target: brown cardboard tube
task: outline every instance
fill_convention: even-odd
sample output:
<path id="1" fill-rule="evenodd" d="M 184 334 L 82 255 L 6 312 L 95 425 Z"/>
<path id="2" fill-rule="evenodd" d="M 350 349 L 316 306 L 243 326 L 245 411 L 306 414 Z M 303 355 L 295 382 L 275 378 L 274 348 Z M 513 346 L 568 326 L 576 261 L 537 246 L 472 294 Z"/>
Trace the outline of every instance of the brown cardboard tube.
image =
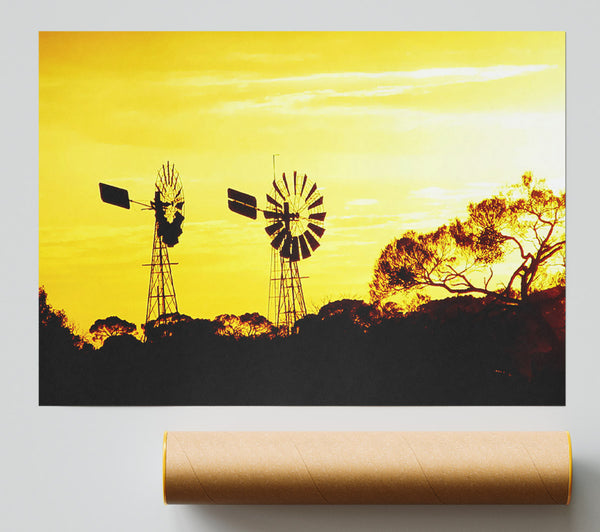
<path id="1" fill-rule="evenodd" d="M 570 436 L 568 432 L 167 432 L 164 437 L 163 482 L 165 503 L 216 504 L 568 504 L 570 500 L 572 469 Z"/>

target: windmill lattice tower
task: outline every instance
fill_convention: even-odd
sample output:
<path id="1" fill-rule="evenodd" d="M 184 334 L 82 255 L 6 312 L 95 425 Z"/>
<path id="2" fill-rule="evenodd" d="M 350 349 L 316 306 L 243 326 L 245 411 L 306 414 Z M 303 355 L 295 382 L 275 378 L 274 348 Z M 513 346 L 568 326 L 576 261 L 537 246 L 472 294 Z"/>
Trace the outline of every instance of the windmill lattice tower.
<path id="1" fill-rule="evenodd" d="M 280 256 L 279 251 L 272 248 L 269 289 L 269 302 L 267 314 L 268 319 L 274 322 L 278 327 L 283 325 L 288 334 L 292 329 L 295 322 L 307 314 L 301 279 L 297 262 L 292 262 Z"/>
<path id="2" fill-rule="evenodd" d="M 157 325 L 166 315 L 178 313 L 178 308 L 171 268 L 172 264 L 169 259 L 168 249 L 178 243 L 178 239 L 182 232 L 182 225 L 184 218 L 184 206 L 183 189 L 179 175 L 175 168 L 167 162 L 159 171 L 155 183 L 155 197 L 151 205 L 155 212 L 155 221 L 150 275 L 145 323 L 156 319 Z"/>
<path id="3" fill-rule="evenodd" d="M 282 178 L 273 180 L 271 194 L 266 195 L 266 209 L 257 208 L 256 197 L 228 188 L 228 207 L 234 212 L 253 219 L 257 219 L 257 211 L 262 211 L 267 224 L 265 230 L 271 239 L 272 252 L 271 257 L 269 296 L 269 319 L 273 307 L 275 325 L 283 328 L 286 334 L 291 334 L 296 321 L 307 314 L 298 262 L 308 258 L 320 245 L 319 241 L 324 233 L 324 222 L 326 215 L 323 209 L 324 198 L 318 190 L 317 185 L 308 179 L 307 175 L 300 176 L 295 171 L 289 180 L 283 172 Z"/>
<path id="4" fill-rule="evenodd" d="M 178 308 L 171 267 L 178 263 L 172 263 L 169 258 L 168 248 L 177 244 L 182 233 L 182 226 L 184 219 L 184 203 L 183 189 L 180 177 L 174 166 L 168 162 L 159 169 L 155 183 L 154 199 L 148 204 L 129 199 L 128 190 L 101 183 L 100 188 L 101 199 L 107 203 L 128 209 L 131 203 L 139 204 L 149 210 L 153 210 L 155 215 L 154 232 L 151 263 L 143 266 L 150 266 L 150 276 L 146 309 L 145 325 L 152 321 L 157 325 L 166 320 L 167 315 L 178 313 Z"/>

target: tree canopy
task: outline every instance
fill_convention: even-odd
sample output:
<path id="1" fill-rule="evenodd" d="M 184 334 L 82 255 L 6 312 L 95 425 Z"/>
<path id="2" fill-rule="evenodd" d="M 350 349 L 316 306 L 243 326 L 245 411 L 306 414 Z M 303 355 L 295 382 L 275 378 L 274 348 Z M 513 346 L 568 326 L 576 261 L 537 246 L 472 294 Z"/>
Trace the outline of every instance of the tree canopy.
<path id="1" fill-rule="evenodd" d="M 96 320 L 89 330 L 94 340 L 100 342 L 104 342 L 105 339 L 109 337 L 130 334 L 136 330 L 136 325 L 132 323 L 115 316 L 108 316 L 110 317 Z"/>
<path id="2" fill-rule="evenodd" d="M 347 299 L 343 299 L 330 302 L 323 306 L 318 313 L 318 317 L 322 320 L 330 320 L 345 321 L 349 324 L 356 326 L 361 330 L 366 331 L 372 324 L 377 322 L 380 317 L 380 313 L 377 309 L 361 300 Z"/>
<path id="3" fill-rule="evenodd" d="M 272 338 L 278 334 L 278 329 L 268 319 L 256 312 L 252 313 L 246 313 L 240 316 L 229 314 L 223 314 L 216 317 L 214 321 L 216 334 L 222 336 L 229 336 L 238 339 L 245 337 L 255 338 L 265 336 Z"/>
<path id="4" fill-rule="evenodd" d="M 142 326 L 147 341 L 151 343 L 168 339 L 186 339 L 187 342 L 191 337 L 207 337 L 215 334 L 215 324 L 209 320 L 205 319 L 195 319 L 187 315 L 179 313 L 171 313 L 162 315 L 157 320 L 152 320 Z"/>
<path id="5" fill-rule="evenodd" d="M 395 239 L 383 249 L 376 263 L 370 293 L 372 301 L 379 303 L 398 293 L 408 293 L 428 287 L 438 287 L 455 294 L 481 294 L 510 305 L 522 303 L 535 290 L 564 282 L 565 218 L 565 193 L 556 194 L 540 179 L 534 179 L 531 173 L 525 173 L 519 184 L 511 186 L 504 192 L 468 206 L 468 218 L 462 221 L 458 219 L 431 232 L 422 234 L 409 230 L 400 239 Z M 508 276 L 500 277 L 493 266 L 501 263 L 510 266 Z"/>
<path id="6" fill-rule="evenodd" d="M 40 345 L 46 348 L 50 347 L 52 344 L 58 348 L 66 346 L 78 348 L 84 348 L 85 343 L 81 337 L 75 333 L 74 328 L 69 322 L 67 316 L 63 310 L 53 308 L 49 303 L 47 293 L 42 285 L 38 290 L 39 316 Z"/>

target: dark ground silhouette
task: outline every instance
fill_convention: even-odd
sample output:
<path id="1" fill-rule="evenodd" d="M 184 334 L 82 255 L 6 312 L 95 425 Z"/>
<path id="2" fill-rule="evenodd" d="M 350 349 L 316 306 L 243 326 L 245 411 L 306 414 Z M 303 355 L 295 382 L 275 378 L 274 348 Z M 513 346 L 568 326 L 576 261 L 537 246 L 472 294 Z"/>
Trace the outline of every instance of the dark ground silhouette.
<path id="1" fill-rule="evenodd" d="M 108 337 L 100 349 L 95 349 L 70 331 L 64 314 L 48 307 L 44 290 L 40 289 L 40 330 L 39 401 L 41 405 L 564 405 L 565 399 L 564 287 L 558 287 L 531 295 L 527 303 L 510 309 L 484 299 L 467 296 L 432 301 L 413 314 L 379 317 L 365 302 L 346 300 L 330 303 L 316 315 L 310 315 L 297 323 L 298 334 L 283 338 L 270 333 L 251 336 L 223 336 L 222 323 L 185 317 L 155 331 L 144 344 L 129 334 Z"/>

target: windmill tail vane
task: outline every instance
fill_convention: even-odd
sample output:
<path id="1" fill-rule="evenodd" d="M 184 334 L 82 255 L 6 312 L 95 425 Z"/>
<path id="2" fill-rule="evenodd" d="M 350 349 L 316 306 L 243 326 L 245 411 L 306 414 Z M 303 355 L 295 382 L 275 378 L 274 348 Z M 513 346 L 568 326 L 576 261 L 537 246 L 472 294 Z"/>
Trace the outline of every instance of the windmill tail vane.
<path id="1" fill-rule="evenodd" d="M 255 197 L 230 188 L 228 190 L 228 205 L 229 209 L 243 216 L 253 219 L 257 219 L 257 202 Z"/>

